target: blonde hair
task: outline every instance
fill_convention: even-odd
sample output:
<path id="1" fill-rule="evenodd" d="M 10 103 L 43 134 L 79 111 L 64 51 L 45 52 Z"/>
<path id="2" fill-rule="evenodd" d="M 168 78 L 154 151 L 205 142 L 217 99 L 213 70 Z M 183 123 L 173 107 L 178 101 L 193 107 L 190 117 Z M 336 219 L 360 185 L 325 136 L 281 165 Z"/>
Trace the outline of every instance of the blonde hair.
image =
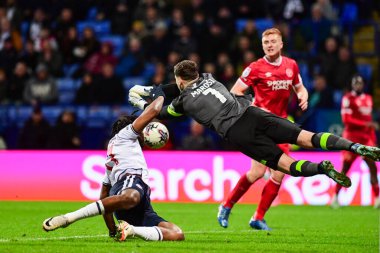
<path id="1" fill-rule="evenodd" d="M 262 37 L 267 36 L 272 34 L 276 34 L 280 36 L 282 39 L 282 34 L 280 30 L 276 28 L 268 28 L 270 29 L 266 29 L 262 34 Z"/>

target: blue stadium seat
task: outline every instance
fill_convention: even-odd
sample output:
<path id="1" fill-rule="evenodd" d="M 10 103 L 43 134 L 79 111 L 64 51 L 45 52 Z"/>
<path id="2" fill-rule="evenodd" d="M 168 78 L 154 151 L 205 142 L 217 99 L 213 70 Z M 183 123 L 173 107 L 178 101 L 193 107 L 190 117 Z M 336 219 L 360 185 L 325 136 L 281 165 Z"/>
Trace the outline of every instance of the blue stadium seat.
<path id="1" fill-rule="evenodd" d="M 79 81 L 69 78 L 61 78 L 56 80 L 57 82 L 58 90 L 61 91 L 70 91 L 74 90 L 75 91 L 79 86 Z"/>
<path id="2" fill-rule="evenodd" d="M 300 73 L 304 86 L 309 90 L 312 88 L 312 84 L 311 79 L 309 74 L 309 70 L 307 64 L 303 63 L 304 62 L 299 62 L 298 65 Z"/>
<path id="3" fill-rule="evenodd" d="M 147 80 L 151 78 L 153 75 L 154 77 L 155 71 L 155 64 L 151 63 L 146 63 L 145 66 L 143 73 L 144 78 Z"/>
<path id="4" fill-rule="evenodd" d="M 237 32 L 239 33 L 243 31 L 244 27 L 246 26 L 247 20 L 248 19 L 237 19 L 235 23 L 235 27 Z"/>
<path id="5" fill-rule="evenodd" d="M 102 42 L 108 42 L 112 43 L 113 47 L 113 54 L 118 57 L 122 55 L 125 44 L 125 39 L 123 36 L 115 35 L 109 35 L 105 36 L 102 36 L 98 39 Z"/>
<path id="6" fill-rule="evenodd" d="M 68 78 L 72 77 L 76 70 L 77 72 L 78 68 L 79 70 L 80 64 L 67 64 L 63 66 L 63 69 L 64 75 L 67 79 Z"/>
<path id="7" fill-rule="evenodd" d="M 109 106 L 96 106 L 88 108 L 87 113 L 86 121 L 85 123 L 87 127 L 101 128 L 109 126 L 113 122 L 111 121 L 112 117 L 112 113 L 111 110 Z"/>
<path id="8" fill-rule="evenodd" d="M 51 125 L 55 125 L 56 121 L 60 115 L 63 111 L 64 109 L 60 106 L 47 106 L 42 108 L 42 112 L 44 116 Z"/>
<path id="9" fill-rule="evenodd" d="M 143 76 L 139 76 L 137 77 L 130 77 L 123 79 L 123 85 L 126 90 L 127 94 L 129 90 L 129 89 L 135 85 L 148 85 L 146 84 L 146 80 Z"/>
<path id="10" fill-rule="evenodd" d="M 72 111 L 75 111 L 77 117 L 77 121 L 78 125 L 82 125 L 81 126 L 86 124 L 87 117 L 87 113 L 88 109 L 87 106 L 75 106 L 74 110 Z"/>
<path id="11" fill-rule="evenodd" d="M 78 22 L 77 25 L 78 34 L 82 35 L 83 30 L 87 27 L 91 27 L 95 32 L 97 36 L 102 36 L 109 35 L 111 31 L 111 26 L 110 21 L 80 21 L 82 22 Z"/>
<path id="12" fill-rule="evenodd" d="M 343 6 L 343 8 L 340 16 L 340 20 L 343 22 L 352 22 L 357 21 L 358 17 L 358 8 L 356 4 L 354 3 L 345 3 Z"/>
<path id="13" fill-rule="evenodd" d="M 271 28 L 275 25 L 274 24 L 272 19 L 256 19 L 255 22 L 257 29 L 259 32 L 260 35 L 265 30 L 269 28 Z"/>
<path id="14" fill-rule="evenodd" d="M 372 73 L 373 69 L 372 70 L 372 65 L 368 64 L 358 64 L 358 66 L 357 66 L 359 74 L 364 78 L 366 82 L 370 81 L 372 77 Z"/>
<path id="15" fill-rule="evenodd" d="M 122 105 L 124 106 L 113 107 L 111 110 L 112 117 L 111 115 L 112 121 L 116 120 L 119 116 L 126 115 L 131 115 L 138 109 L 130 105 Z"/>
<path id="16" fill-rule="evenodd" d="M 31 116 L 33 109 L 31 106 L 10 106 L 8 109 L 8 117 L 11 123 L 16 125 L 17 127 L 21 128 L 24 124 L 27 119 Z"/>

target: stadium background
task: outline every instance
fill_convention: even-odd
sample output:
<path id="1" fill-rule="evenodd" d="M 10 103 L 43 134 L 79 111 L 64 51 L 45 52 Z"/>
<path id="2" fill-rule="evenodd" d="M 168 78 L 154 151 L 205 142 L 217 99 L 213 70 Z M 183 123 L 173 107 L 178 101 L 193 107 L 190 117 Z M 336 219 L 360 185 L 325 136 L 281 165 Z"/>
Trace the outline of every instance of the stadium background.
<path id="1" fill-rule="evenodd" d="M 103 150 L 109 135 L 110 125 L 118 115 L 136 111 L 127 102 L 128 89 L 137 84 L 147 85 L 173 82 L 172 66 L 182 58 L 189 58 L 198 62 L 202 72 L 211 72 L 230 88 L 248 63 L 263 56 L 260 43 L 261 31 L 274 26 L 282 30 L 284 42 L 283 54 L 296 58 L 305 85 L 310 93 L 309 110 L 303 114 L 298 110 L 295 98 L 291 99 L 288 110 L 296 122 L 313 131 L 331 131 L 339 134 L 342 129 L 339 110 L 342 95 L 350 88 L 350 77 L 357 72 L 366 80 L 366 91 L 374 96 L 374 117 L 378 122 L 380 117 L 380 4 L 376 1 L 266 1 L 262 0 L 226 1 L 209 0 L 175 1 L 162 1 L 158 0 L 134 1 L 113 0 L 109 1 L 40 1 L 6 0 L 0 4 L 1 33 L 0 40 L 0 132 L 1 146 L 9 151 L 0 152 L 1 163 L 7 162 L 2 171 L 10 167 L 16 171 L 31 170 L 39 179 L 37 172 L 46 175 L 45 169 L 60 171 L 56 162 L 65 159 L 70 170 L 82 172 L 83 164 L 71 165 L 71 155 L 88 153 L 80 151 L 64 158 L 65 152 L 55 151 L 21 152 L 17 150 Z M 188 150 L 184 140 L 190 133 L 191 120 L 185 118 L 165 123 L 168 127 L 171 137 L 167 150 Z M 204 143 L 198 150 L 214 150 L 207 159 L 224 155 L 232 148 L 207 130 L 203 133 Z M 36 81 L 37 72 L 47 71 L 49 78 L 42 80 L 58 92 L 43 92 L 40 101 L 27 95 L 25 89 Z M 362 200 L 365 194 L 372 194 L 366 189 L 346 193 L 345 204 L 368 205 L 372 200 Z M 2 177 L 0 199 L 44 200 L 42 196 L 25 198 L 6 189 L 6 177 Z M 368 170 L 361 164 L 352 173 L 360 173 L 359 186 L 368 179 Z M 308 159 L 308 155 L 317 157 L 336 156 L 336 167 L 340 167 L 339 154 L 321 153 L 305 153 L 304 159 Z M 43 118 L 37 128 L 27 123 L 31 115 L 42 113 Z M 170 157 L 179 153 L 158 153 L 162 151 L 149 151 L 148 156 Z M 66 123 L 62 119 L 62 112 L 72 112 L 74 121 Z M 210 183 L 194 181 L 195 188 L 201 190 Z M 45 167 L 45 158 L 54 154 L 59 156 Z M 235 169 L 242 174 L 249 165 L 249 161 L 242 158 L 247 164 Z M 326 48 L 331 41 L 336 41 L 336 48 L 329 52 Z M 69 200 L 92 199 L 79 194 Z M 332 193 L 331 183 L 320 191 Z M 328 199 L 318 203 L 303 202 L 294 204 L 327 204 Z M 174 199 L 182 201 L 195 201 L 185 194 L 183 199 Z M 223 191 L 228 192 L 231 182 L 227 182 Z M 200 201 L 219 201 L 219 199 L 205 198 Z M 177 169 L 186 160 L 178 159 Z M 294 203 L 290 198 L 286 198 L 285 203 Z M 40 181 L 29 180 L 35 186 Z M 52 195 L 45 191 L 45 199 Z M 54 178 L 60 174 L 47 174 Z M 87 179 L 84 171 L 80 176 Z M 324 183 L 316 182 L 316 187 Z M 79 183 L 71 187 L 80 187 Z M 247 201 L 256 202 L 256 198 Z M 322 84 L 325 79 L 326 87 Z"/>

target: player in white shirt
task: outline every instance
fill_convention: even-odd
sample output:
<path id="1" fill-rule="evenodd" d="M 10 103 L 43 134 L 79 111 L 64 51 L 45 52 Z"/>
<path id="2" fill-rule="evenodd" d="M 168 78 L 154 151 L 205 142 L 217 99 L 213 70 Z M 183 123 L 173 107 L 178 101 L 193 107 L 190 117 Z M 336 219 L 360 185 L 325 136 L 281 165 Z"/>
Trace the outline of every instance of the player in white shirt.
<path id="1" fill-rule="evenodd" d="M 106 170 L 99 200 L 73 212 L 49 218 L 43 222 L 43 229 L 46 231 L 51 231 L 59 228 L 63 228 L 81 219 L 103 214 L 104 219 L 109 231 L 110 236 L 122 241 L 131 236 L 137 236 L 147 240 L 184 240 L 184 235 L 181 229 L 176 225 L 165 220 L 159 216 L 153 209 L 150 202 L 150 188 L 147 183 L 148 179 L 148 171 L 146 162 L 139 141 L 142 131 L 149 122 L 159 114 L 165 97 L 161 96 L 147 107 L 141 115 L 135 119 L 129 116 L 120 117 L 112 126 L 112 137 L 109 143 L 107 151 Z M 113 213 L 120 222 L 118 226 L 115 225 Z"/>

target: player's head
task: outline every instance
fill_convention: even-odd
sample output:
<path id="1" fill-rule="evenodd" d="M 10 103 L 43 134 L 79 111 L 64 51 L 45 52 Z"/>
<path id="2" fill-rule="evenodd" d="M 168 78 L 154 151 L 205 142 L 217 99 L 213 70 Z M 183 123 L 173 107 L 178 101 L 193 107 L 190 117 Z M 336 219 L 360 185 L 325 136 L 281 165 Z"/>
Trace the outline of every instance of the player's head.
<path id="1" fill-rule="evenodd" d="M 272 28 L 265 30 L 262 34 L 262 44 L 263 50 L 266 56 L 271 57 L 275 57 L 279 56 L 282 48 L 283 48 L 282 35 L 280 31 L 276 28 Z"/>
<path id="2" fill-rule="evenodd" d="M 182 91 L 183 89 L 187 87 L 187 85 L 191 83 L 199 77 L 197 64 L 193 61 L 187 60 L 183 60 L 175 65 L 174 68 L 174 74 L 178 88 Z"/>
<path id="3" fill-rule="evenodd" d="M 113 123 L 112 128 L 111 137 L 115 136 L 120 130 L 124 128 L 128 125 L 133 123 L 133 121 L 138 117 L 134 116 L 130 116 L 125 115 L 121 116 Z"/>
<path id="4" fill-rule="evenodd" d="M 353 77 L 351 81 L 351 84 L 352 90 L 359 94 L 361 94 L 363 92 L 364 86 L 364 81 L 362 77 L 363 76 L 357 75 L 353 76 Z"/>

